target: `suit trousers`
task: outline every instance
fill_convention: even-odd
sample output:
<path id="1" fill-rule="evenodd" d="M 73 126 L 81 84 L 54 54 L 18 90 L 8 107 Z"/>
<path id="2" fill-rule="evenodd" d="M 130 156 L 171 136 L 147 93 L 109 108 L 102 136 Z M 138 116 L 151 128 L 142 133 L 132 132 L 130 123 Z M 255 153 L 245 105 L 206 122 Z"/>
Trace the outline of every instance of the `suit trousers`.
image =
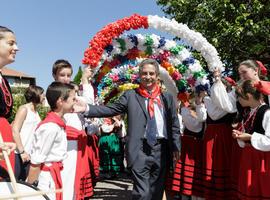
<path id="1" fill-rule="evenodd" d="M 132 198 L 134 200 L 162 200 L 163 194 L 165 187 L 165 178 L 167 166 L 167 139 L 158 140 L 158 143 L 152 147 L 150 147 L 145 138 L 142 142 L 138 155 L 131 169 L 133 181 L 133 185 Z"/>

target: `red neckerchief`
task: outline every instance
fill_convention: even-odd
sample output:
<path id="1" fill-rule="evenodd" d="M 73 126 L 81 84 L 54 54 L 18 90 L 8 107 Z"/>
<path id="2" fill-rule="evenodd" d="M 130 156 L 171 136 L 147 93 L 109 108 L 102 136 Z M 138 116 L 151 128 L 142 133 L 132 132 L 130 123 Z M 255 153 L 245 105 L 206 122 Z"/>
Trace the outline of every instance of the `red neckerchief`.
<path id="1" fill-rule="evenodd" d="M 52 162 L 51 164 L 53 165 L 49 166 L 44 165 L 44 163 L 41 164 L 41 170 L 44 171 L 49 171 L 54 181 L 56 189 L 61 189 L 62 187 L 62 181 L 60 172 L 63 168 L 63 166 L 62 162 Z M 54 112 L 49 112 L 44 120 L 38 124 L 37 128 L 41 126 L 43 124 L 51 122 L 56 124 L 65 129 L 66 128 L 66 124 L 64 123 L 63 119 Z M 63 198 L 62 192 L 58 193 L 56 193 L 56 200 L 62 200 Z"/>
<path id="2" fill-rule="evenodd" d="M 65 129 L 66 127 L 66 125 L 62 118 L 58 116 L 55 112 L 49 112 L 48 114 L 47 112 L 46 118 L 38 124 L 37 128 L 36 129 L 40 127 L 43 124 L 48 123 L 50 122 L 55 123 L 61 127 Z"/>
<path id="3" fill-rule="evenodd" d="M 162 106 L 161 101 L 159 97 L 161 95 L 161 91 L 159 86 L 156 84 L 153 89 L 152 92 L 152 94 L 150 95 L 147 90 L 140 85 L 139 89 L 138 87 L 137 89 L 138 93 L 142 96 L 149 99 L 148 106 L 148 111 L 151 118 L 154 116 L 154 102 L 156 102 L 160 107 Z"/>

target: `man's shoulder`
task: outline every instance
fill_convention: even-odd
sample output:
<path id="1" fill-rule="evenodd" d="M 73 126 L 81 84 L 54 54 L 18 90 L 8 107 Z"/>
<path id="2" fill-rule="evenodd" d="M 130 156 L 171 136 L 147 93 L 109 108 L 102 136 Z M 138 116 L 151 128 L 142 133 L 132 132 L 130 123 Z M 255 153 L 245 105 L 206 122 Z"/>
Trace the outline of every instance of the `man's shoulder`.
<path id="1" fill-rule="evenodd" d="M 172 94 L 166 91 L 163 91 L 162 94 L 165 98 L 173 98 Z"/>
<path id="2" fill-rule="evenodd" d="M 128 89 L 130 90 L 126 90 L 124 93 L 124 95 L 130 96 L 131 95 L 135 95 L 136 94 L 136 90 L 134 89 Z"/>

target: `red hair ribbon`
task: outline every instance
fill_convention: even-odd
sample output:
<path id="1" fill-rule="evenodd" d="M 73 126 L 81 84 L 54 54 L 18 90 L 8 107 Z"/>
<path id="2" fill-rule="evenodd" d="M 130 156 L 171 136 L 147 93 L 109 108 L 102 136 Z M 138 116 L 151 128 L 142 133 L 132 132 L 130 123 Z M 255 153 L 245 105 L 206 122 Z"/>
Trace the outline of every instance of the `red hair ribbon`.
<path id="1" fill-rule="evenodd" d="M 263 64 L 261 61 L 256 60 L 257 65 L 258 64 L 262 75 L 265 76 L 267 75 L 267 69 Z"/>
<path id="2" fill-rule="evenodd" d="M 266 81 L 259 81 L 255 83 L 254 82 L 254 87 L 260 92 L 265 95 L 270 95 L 270 82 Z"/>
<path id="3" fill-rule="evenodd" d="M 230 85 L 235 86 L 237 85 L 235 81 L 231 78 L 230 77 L 226 77 L 224 78 Z"/>

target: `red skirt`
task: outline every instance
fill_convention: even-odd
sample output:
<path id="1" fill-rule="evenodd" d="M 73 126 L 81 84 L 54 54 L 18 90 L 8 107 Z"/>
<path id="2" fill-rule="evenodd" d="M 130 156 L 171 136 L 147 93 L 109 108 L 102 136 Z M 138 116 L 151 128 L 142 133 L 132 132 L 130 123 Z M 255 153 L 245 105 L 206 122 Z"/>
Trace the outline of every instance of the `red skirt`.
<path id="1" fill-rule="evenodd" d="M 4 142 L 14 142 L 13 139 L 12 129 L 6 118 L 0 117 L 0 131 Z M 0 161 L 0 179 L 5 178 L 3 179 L 9 178 L 9 177 L 6 164 L 4 159 Z M 15 160 L 15 156 L 14 152 L 11 152 L 9 156 L 9 158 L 14 172 Z"/>
<path id="2" fill-rule="evenodd" d="M 201 171 L 202 157 L 202 140 L 191 136 L 190 136 L 185 135 L 181 137 L 181 144 L 182 142 L 181 151 L 181 156 L 176 165 L 173 176 L 173 183 L 172 190 L 180 193 L 185 195 L 202 196 L 202 191 L 200 186 L 201 182 L 202 175 Z"/>
<path id="3" fill-rule="evenodd" d="M 203 144 L 203 156 L 202 169 L 203 173 L 202 184 L 203 189 L 205 198 L 214 199 L 228 199 L 230 198 L 232 188 L 230 174 L 231 176 L 231 167 L 232 145 L 233 140 L 232 135 L 232 127 L 228 124 L 208 124 L 204 135 Z"/>
<path id="4" fill-rule="evenodd" d="M 255 149 L 250 145 L 249 145 L 242 149 L 242 155 L 241 153 L 240 163 L 238 183 L 238 198 L 244 200 L 259 200 L 270 199 L 270 191 L 269 187 L 270 183 L 270 152 L 263 152 Z"/>
<path id="5" fill-rule="evenodd" d="M 231 175 L 232 191 L 231 195 L 232 199 L 237 199 L 238 182 L 239 176 L 240 159 L 241 157 L 242 149 L 238 144 L 237 139 L 233 140 L 232 147 L 231 165 Z"/>
<path id="6" fill-rule="evenodd" d="M 89 165 L 90 167 L 93 187 L 95 187 L 97 180 L 98 182 L 99 174 L 99 155 L 98 140 L 98 136 L 95 134 L 91 134 L 93 135 L 88 135 L 88 141 L 87 145 L 89 146 L 88 150 L 89 158 Z"/>

